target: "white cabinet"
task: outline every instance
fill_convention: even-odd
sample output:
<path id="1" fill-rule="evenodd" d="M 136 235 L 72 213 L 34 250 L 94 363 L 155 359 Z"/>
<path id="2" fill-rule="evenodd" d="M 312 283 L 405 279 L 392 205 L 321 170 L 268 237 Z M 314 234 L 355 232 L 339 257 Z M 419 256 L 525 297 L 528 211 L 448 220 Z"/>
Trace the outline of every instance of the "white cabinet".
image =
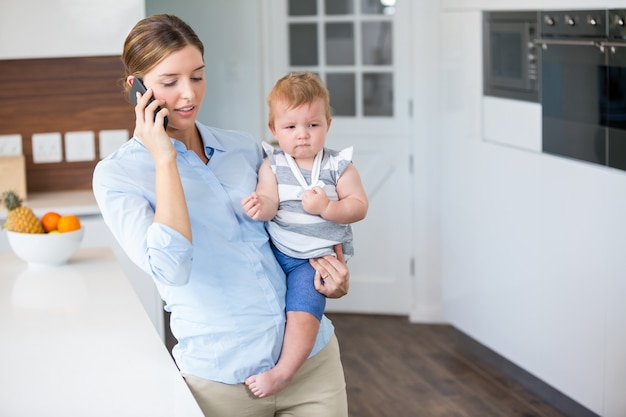
<path id="1" fill-rule="evenodd" d="M 485 96 L 482 101 L 483 139 L 489 142 L 501 144 L 520 149 L 536 152 L 542 152 L 542 109 L 540 103 Z"/>
<path id="2" fill-rule="evenodd" d="M 609 281 L 610 285 L 607 289 L 607 300 L 606 345 L 605 350 L 606 354 L 605 379 L 605 408 L 603 416 L 608 417 L 623 417 L 626 413 L 626 396 L 624 396 L 624 387 L 626 387 L 626 334 L 625 330 L 626 303 L 624 303 L 624 294 L 626 294 L 626 275 L 614 276 Z"/>
<path id="3" fill-rule="evenodd" d="M 14 59 L 89 56 L 120 55 L 124 39 L 134 24 L 145 15 L 144 0 L 65 0 L 61 2 L 45 0 L 19 0 L 21 1 L 3 2 L 0 14 L 0 59 Z"/>

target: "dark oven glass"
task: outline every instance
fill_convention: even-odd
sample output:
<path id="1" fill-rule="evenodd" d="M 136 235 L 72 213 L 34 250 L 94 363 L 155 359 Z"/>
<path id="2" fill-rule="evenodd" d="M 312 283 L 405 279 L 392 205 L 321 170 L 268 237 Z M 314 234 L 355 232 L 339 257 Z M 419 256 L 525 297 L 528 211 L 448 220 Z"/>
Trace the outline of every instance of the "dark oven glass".
<path id="1" fill-rule="evenodd" d="M 606 83 L 606 68 L 604 62 L 605 56 L 601 49 L 594 45 L 565 45 L 549 44 L 542 52 L 542 78 L 541 82 L 543 122 L 543 152 L 564 156 L 600 164 L 606 164 L 607 158 L 606 130 L 601 120 L 602 107 L 606 106 L 602 92 L 602 85 Z"/>
<path id="2" fill-rule="evenodd" d="M 537 18 L 537 12 L 486 12 L 484 31 L 484 95 L 538 102 L 538 72 L 534 40 L 536 36 Z"/>
<path id="3" fill-rule="evenodd" d="M 603 123 L 608 127 L 608 152 L 609 156 L 608 165 L 619 169 L 626 170 L 626 44 L 623 46 L 615 46 L 611 48 L 608 53 L 609 64 L 607 70 L 607 74 L 602 90 L 604 94 L 602 110 Z"/>
<path id="4" fill-rule="evenodd" d="M 490 67 L 490 84 L 494 87 L 500 87 L 518 89 L 523 89 L 527 87 L 526 70 L 527 64 L 525 60 L 526 39 L 523 23 L 493 23 L 491 26 L 490 37 L 490 54 L 491 58 Z"/>

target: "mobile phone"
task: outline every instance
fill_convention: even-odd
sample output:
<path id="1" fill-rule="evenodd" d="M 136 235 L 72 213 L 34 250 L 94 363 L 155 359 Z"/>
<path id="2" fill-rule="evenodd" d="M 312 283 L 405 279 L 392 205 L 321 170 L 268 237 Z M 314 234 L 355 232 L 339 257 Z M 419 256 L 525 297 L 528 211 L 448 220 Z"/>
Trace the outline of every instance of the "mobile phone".
<path id="1" fill-rule="evenodd" d="M 133 80 L 129 98 L 135 107 L 137 104 L 137 97 L 135 93 L 140 92 L 142 95 L 146 93 L 147 89 L 140 78 L 136 77 Z M 166 130 L 168 123 L 168 119 L 166 115 L 163 125 Z M 155 111 L 155 120 L 156 118 L 156 114 L 162 107 L 158 107 Z M 149 104 L 154 101 L 154 97 L 150 97 Z"/>

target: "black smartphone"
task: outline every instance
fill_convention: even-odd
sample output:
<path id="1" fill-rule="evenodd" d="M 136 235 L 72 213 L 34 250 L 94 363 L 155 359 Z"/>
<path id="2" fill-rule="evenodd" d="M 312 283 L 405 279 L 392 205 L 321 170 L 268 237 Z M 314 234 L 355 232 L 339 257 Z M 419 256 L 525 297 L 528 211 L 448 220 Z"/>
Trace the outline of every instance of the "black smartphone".
<path id="1" fill-rule="evenodd" d="M 136 93 L 140 92 L 142 95 L 146 93 L 147 89 L 143 83 L 142 80 L 137 77 L 136 76 L 133 80 L 129 98 L 135 107 L 137 104 L 137 98 Z M 167 115 L 164 119 L 164 128 L 166 129 L 168 124 L 168 120 Z M 154 97 L 151 97 L 148 103 L 149 104 L 154 101 Z M 155 112 L 155 117 L 156 119 L 156 114 L 162 107 L 158 107 Z"/>

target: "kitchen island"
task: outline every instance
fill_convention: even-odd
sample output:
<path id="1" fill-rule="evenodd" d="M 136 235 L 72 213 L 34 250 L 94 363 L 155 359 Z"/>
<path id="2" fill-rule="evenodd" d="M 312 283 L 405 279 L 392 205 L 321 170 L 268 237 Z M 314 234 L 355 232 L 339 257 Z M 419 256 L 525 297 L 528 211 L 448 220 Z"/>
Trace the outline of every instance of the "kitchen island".
<path id="1" fill-rule="evenodd" d="M 81 248 L 66 265 L 41 269 L 32 269 L 12 253 L 0 253 L 0 412 L 0 416 L 22 417 L 31 416 L 117 416 L 185 416 L 203 416 L 199 408 L 110 248 Z"/>

